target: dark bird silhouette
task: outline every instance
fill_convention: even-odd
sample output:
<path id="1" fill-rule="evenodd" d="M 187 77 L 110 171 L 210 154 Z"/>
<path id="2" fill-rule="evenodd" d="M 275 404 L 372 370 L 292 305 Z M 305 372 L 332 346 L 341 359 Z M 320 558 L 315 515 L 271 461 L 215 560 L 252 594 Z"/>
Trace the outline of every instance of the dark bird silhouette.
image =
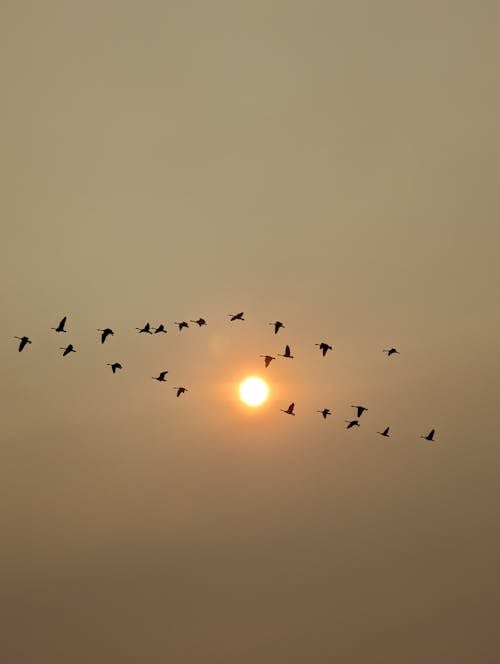
<path id="1" fill-rule="evenodd" d="M 285 327 L 283 323 L 279 321 L 275 321 L 274 323 L 270 323 L 268 324 L 274 326 L 274 331 L 276 335 L 280 329 Z"/>
<path id="2" fill-rule="evenodd" d="M 73 352 L 76 352 L 72 344 L 70 344 L 66 347 L 60 348 L 64 351 L 62 356 L 64 357 Z"/>
<path id="3" fill-rule="evenodd" d="M 178 325 L 179 331 L 182 331 L 183 328 L 188 328 L 189 326 L 187 322 L 185 321 L 181 321 L 183 322 L 175 322 L 174 324 Z"/>
<path id="4" fill-rule="evenodd" d="M 390 427 L 386 427 L 382 432 L 376 432 L 380 435 L 386 437 L 390 437 L 389 434 Z"/>
<path id="5" fill-rule="evenodd" d="M 113 330 L 109 328 L 108 328 L 96 330 L 102 332 L 101 339 L 101 343 L 103 344 L 108 336 L 113 335 L 115 335 L 114 334 Z"/>
<path id="6" fill-rule="evenodd" d="M 426 436 L 422 436 L 422 434 L 420 437 L 426 440 L 433 442 L 435 442 L 434 438 L 435 430 L 436 429 L 432 429 Z"/>
<path id="7" fill-rule="evenodd" d="M 166 380 L 166 378 L 165 378 L 168 372 L 169 371 L 163 371 L 156 377 L 154 377 L 152 378 L 160 382 L 165 382 Z"/>
<path id="8" fill-rule="evenodd" d="M 348 422 L 346 429 L 349 429 L 355 426 L 360 426 L 358 420 L 354 420 L 350 421 L 346 420 L 347 424 Z"/>
<path id="9" fill-rule="evenodd" d="M 324 409 L 316 411 L 316 412 L 321 413 L 324 419 L 326 419 L 328 415 L 331 415 L 331 410 L 327 408 L 324 408 Z"/>
<path id="10" fill-rule="evenodd" d="M 137 329 L 139 333 L 143 333 L 152 334 L 151 328 L 149 322 L 147 322 L 143 328 L 136 328 L 136 331 Z"/>
<path id="11" fill-rule="evenodd" d="M 183 387 L 174 387 L 173 389 L 177 390 L 176 396 L 178 397 L 182 394 L 188 391 L 187 388 Z"/>
<path id="12" fill-rule="evenodd" d="M 19 337 L 17 336 L 13 337 L 20 340 L 18 351 L 19 352 L 21 352 L 27 344 L 31 344 L 32 342 L 27 336 Z"/>
<path id="13" fill-rule="evenodd" d="M 267 355 L 260 355 L 260 357 L 263 357 L 265 361 L 265 367 L 267 368 L 271 362 L 271 361 L 276 359 L 275 357 Z"/>
<path id="14" fill-rule="evenodd" d="M 292 402 L 288 407 L 287 409 L 279 409 L 283 412 L 290 415 L 295 415 L 294 410 L 294 406 L 296 405 Z"/>
<path id="15" fill-rule="evenodd" d="M 199 319 L 195 320 L 191 320 L 189 321 L 198 324 L 199 327 L 205 326 L 207 324 L 205 319 L 204 319 L 200 317 Z"/>
<path id="16" fill-rule="evenodd" d="M 332 346 L 326 343 L 326 342 L 322 342 L 314 345 L 319 346 L 319 347 L 322 352 L 322 355 L 325 356 L 328 351 L 329 350 L 333 350 Z"/>
<path id="17" fill-rule="evenodd" d="M 286 345 L 285 348 L 285 352 L 282 354 L 278 353 L 278 355 L 283 357 L 286 358 L 293 359 L 293 357 L 295 356 L 291 355 L 291 351 L 289 345 Z"/>
<path id="18" fill-rule="evenodd" d="M 117 370 L 121 369 L 123 368 L 121 364 L 117 362 L 113 363 L 107 363 L 107 366 L 110 366 L 112 370 L 113 374 L 115 374 Z"/>
<path id="19" fill-rule="evenodd" d="M 64 316 L 59 323 L 57 327 L 50 329 L 54 330 L 59 333 L 65 333 L 68 331 L 64 329 L 67 318 L 67 316 Z"/>
<path id="20" fill-rule="evenodd" d="M 356 406 L 352 405 L 350 406 L 357 409 L 357 417 L 360 418 L 364 412 L 368 410 L 366 407 L 360 406 Z"/>
<path id="21" fill-rule="evenodd" d="M 243 318 L 244 312 L 240 312 L 238 313 L 233 315 L 229 315 L 231 321 L 239 320 L 244 321 L 245 319 Z"/>
<path id="22" fill-rule="evenodd" d="M 395 348 L 393 347 L 389 349 L 385 349 L 382 351 L 388 354 L 388 357 L 392 355 L 393 354 L 400 354 L 398 350 Z"/>
<path id="23" fill-rule="evenodd" d="M 160 333 L 167 333 L 167 331 L 162 323 L 157 328 L 153 328 L 155 334 Z"/>

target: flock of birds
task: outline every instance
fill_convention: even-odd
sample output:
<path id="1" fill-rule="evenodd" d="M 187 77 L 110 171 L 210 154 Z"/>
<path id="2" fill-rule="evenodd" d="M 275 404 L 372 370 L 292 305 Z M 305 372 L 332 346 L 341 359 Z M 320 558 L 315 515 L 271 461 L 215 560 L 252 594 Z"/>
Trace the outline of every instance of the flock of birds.
<path id="1" fill-rule="evenodd" d="M 153 328 L 148 321 L 143 327 L 136 327 L 138 334 L 166 334 L 167 330 L 163 324 Z M 368 410 L 364 405 L 351 405 L 356 411 L 356 418 L 351 420 L 345 420 L 349 429 L 360 426 L 359 421 L 364 412 Z M 114 331 L 108 327 L 96 330 L 101 333 L 101 344 L 105 343 L 108 337 L 114 335 Z M 57 333 L 66 333 L 67 316 L 64 316 L 56 327 L 50 328 Z M 324 357 L 333 350 L 332 346 L 324 341 L 316 344 Z M 14 337 L 20 341 L 18 348 L 19 352 L 23 351 L 26 346 L 32 342 L 28 336 Z M 62 357 L 65 357 L 77 351 L 71 343 L 59 349 L 63 351 Z M 293 359 L 290 346 L 285 344 L 284 353 L 277 353 L 278 356 L 288 359 Z M 229 315 L 230 322 L 239 321 L 245 321 L 244 312 Z M 291 402 L 287 409 L 279 409 L 284 413 L 295 417 L 295 403 Z M 273 326 L 275 335 L 286 326 L 280 321 L 268 323 Z M 266 354 L 259 356 L 263 358 L 266 369 L 270 364 L 277 357 Z M 420 437 L 431 442 L 435 442 L 435 429 L 431 429 L 427 435 L 421 435 Z M 122 364 L 118 362 L 108 363 L 113 374 L 122 369 Z M 160 372 L 158 376 L 151 377 L 160 382 L 166 382 L 167 370 Z M 174 386 L 178 398 L 189 390 L 183 386 Z M 206 319 L 200 318 L 188 321 L 202 327 L 207 325 Z M 325 419 L 333 413 L 328 407 L 317 411 Z M 179 332 L 189 327 L 189 323 L 185 321 L 173 323 L 178 326 Z M 400 352 L 395 348 L 382 349 L 389 357 Z M 389 437 L 390 426 L 376 433 L 384 437 Z"/>

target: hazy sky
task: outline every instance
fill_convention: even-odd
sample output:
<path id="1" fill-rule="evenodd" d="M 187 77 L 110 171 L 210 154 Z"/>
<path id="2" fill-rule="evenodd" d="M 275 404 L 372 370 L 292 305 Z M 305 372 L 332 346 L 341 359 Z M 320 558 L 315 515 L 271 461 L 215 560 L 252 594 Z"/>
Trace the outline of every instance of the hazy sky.
<path id="1" fill-rule="evenodd" d="M 380 664 L 495 664 L 499 661 L 500 555 L 498 466 L 499 325 L 500 93 L 498 77 L 500 8 L 495 1 L 325 0 L 26 1 L 3 0 L 0 10 L 1 144 L 1 276 L 3 316 L 0 467 L 2 660 L 9 664 L 199 663 L 214 664 Z M 267 377 L 272 393 L 266 406 L 251 412 L 237 401 L 237 383 L 250 373 Z M 352 402 L 368 406 L 359 430 L 344 430 Z M 265 371 L 259 354 L 280 352 L 290 342 L 296 359 L 276 361 Z M 167 324 L 168 334 L 150 338 L 134 331 L 146 322 Z M 209 326 L 177 332 L 172 321 L 205 317 Z M 20 355 L 13 336 L 27 334 L 34 342 Z M 67 313 L 69 333 L 60 336 L 49 330 Z M 117 333 L 101 347 L 96 329 L 108 326 Z M 326 340 L 336 349 L 323 360 L 314 344 Z M 72 342 L 79 352 L 63 360 L 58 348 Z M 276 338 L 267 323 L 278 318 L 287 325 Z M 242 310 L 247 321 L 229 324 L 226 315 Z M 164 368 L 171 372 L 165 385 L 150 380 Z M 105 363 L 120 361 L 125 369 L 114 377 Z M 191 390 L 179 400 L 170 387 L 180 384 Z M 335 412 L 326 422 L 314 410 L 327 406 Z M 389 424 L 394 437 L 386 441 L 375 434 Z M 418 438 L 435 426 L 438 443 Z M 388 359 L 380 350 L 392 345 L 402 354 Z M 295 400 L 295 418 L 278 411 Z"/>

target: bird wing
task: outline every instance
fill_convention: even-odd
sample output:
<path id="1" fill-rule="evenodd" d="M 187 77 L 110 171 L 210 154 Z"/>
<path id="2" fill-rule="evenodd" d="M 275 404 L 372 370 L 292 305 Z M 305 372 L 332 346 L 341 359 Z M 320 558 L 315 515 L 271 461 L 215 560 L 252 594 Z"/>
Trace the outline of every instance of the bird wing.
<path id="1" fill-rule="evenodd" d="M 286 345 L 285 350 L 285 354 L 286 356 L 290 356 L 291 352 L 291 350 L 289 346 L 290 345 Z"/>
<path id="2" fill-rule="evenodd" d="M 388 435 L 388 434 L 390 427 L 386 427 L 384 430 L 383 435 Z"/>
<path id="3" fill-rule="evenodd" d="M 67 318 L 67 316 L 64 316 L 61 320 L 58 326 L 61 329 L 63 329 L 65 325 Z"/>
<path id="4" fill-rule="evenodd" d="M 23 338 L 20 342 L 19 347 L 19 352 L 21 352 L 27 343 L 28 342 L 24 339 Z"/>
<path id="5" fill-rule="evenodd" d="M 292 402 L 289 406 L 288 411 L 290 413 L 292 413 L 294 409 L 294 405 L 296 405 Z"/>
<path id="6" fill-rule="evenodd" d="M 433 438 L 433 437 L 435 433 L 435 429 L 433 429 L 429 432 L 428 436 L 429 438 Z"/>
<path id="7" fill-rule="evenodd" d="M 164 378 L 168 372 L 169 371 L 162 371 L 161 373 L 160 371 L 159 377 L 160 375 L 160 379 L 164 379 Z"/>

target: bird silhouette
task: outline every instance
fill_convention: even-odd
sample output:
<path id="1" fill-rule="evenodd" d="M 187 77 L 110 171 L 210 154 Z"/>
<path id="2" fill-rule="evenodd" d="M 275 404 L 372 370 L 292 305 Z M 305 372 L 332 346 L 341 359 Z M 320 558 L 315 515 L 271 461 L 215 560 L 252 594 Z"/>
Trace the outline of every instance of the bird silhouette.
<path id="1" fill-rule="evenodd" d="M 275 357 L 267 355 L 260 355 L 260 357 L 263 357 L 265 361 L 265 367 L 267 368 L 271 362 L 271 361 L 276 359 Z"/>
<path id="2" fill-rule="evenodd" d="M 229 315 L 230 319 L 230 323 L 232 321 L 239 320 L 244 321 L 245 319 L 243 318 L 244 312 L 240 312 L 238 313 L 233 315 Z"/>
<path id="3" fill-rule="evenodd" d="M 178 325 L 179 331 L 182 331 L 183 328 L 189 328 L 189 326 L 187 322 L 185 321 L 181 321 L 183 322 L 175 322 L 174 324 Z"/>
<path id="4" fill-rule="evenodd" d="M 422 434 L 420 437 L 426 440 L 433 442 L 435 442 L 434 438 L 435 430 L 436 429 L 432 429 L 426 436 L 422 436 Z"/>
<path id="5" fill-rule="evenodd" d="M 174 387 L 173 389 L 177 390 L 176 396 L 178 397 L 182 394 L 188 391 L 188 389 L 184 387 Z"/>
<path id="6" fill-rule="evenodd" d="M 67 318 L 67 316 L 64 316 L 59 323 L 57 327 L 50 329 L 54 330 L 59 333 L 65 333 L 68 331 L 64 329 Z"/>
<path id="7" fill-rule="evenodd" d="M 117 370 L 121 369 L 123 368 L 121 364 L 117 362 L 113 363 L 107 363 L 107 366 L 110 366 L 112 370 L 113 374 L 115 374 Z"/>
<path id="8" fill-rule="evenodd" d="M 160 382 L 165 382 L 166 380 L 166 378 L 165 378 L 168 372 L 168 369 L 167 371 L 163 371 L 156 377 L 154 377 L 152 378 Z"/>
<path id="9" fill-rule="evenodd" d="M 279 409 L 283 412 L 287 414 L 295 416 L 294 409 L 295 404 L 292 402 L 288 407 L 287 409 Z"/>
<path id="10" fill-rule="evenodd" d="M 325 408 L 321 410 L 317 410 L 316 412 L 321 413 L 324 419 L 326 419 L 328 415 L 331 415 L 331 410 L 327 408 Z"/>
<path id="11" fill-rule="evenodd" d="M 346 420 L 347 424 L 348 422 L 346 429 L 349 429 L 355 426 L 360 426 L 358 420 L 351 420 L 353 421 Z"/>
<path id="12" fill-rule="evenodd" d="M 325 342 L 321 342 L 314 345 L 319 346 L 319 347 L 322 352 L 322 355 L 325 356 L 328 351 L 333 349 L 331 345 L 330 345 Z"/>
<path id="13" fill-rule="evenodd" d="M 278 355 L 283 357 L 286 358 L 293 359 L 293 357 L 295 356 L 291 355 L 291 351 L 289 345 L 286 345 L 285 348 L 285 352 L 282 354 L 278 353 Z"/>
<path id="14" fill-rule="evenodd" d="M 31 344 L 32 342 L 27 336 L 23 336 L 21 337 L 16 336 L 13 338 L 21 340 L 20 341 L 18 352 L 21 352 L 27 344 Z"/>
<path id="15" fill-rule="evenodd" d="M 162 323 L 157 328 L 153 328 L 154 330 L 154 334 L 161 333 L 167 333 L 167 331 Z"/>
<path id="16" fill-rule="evenodd" d="M 273 322 L 275 323 L 272 322 L 268 324 L 274 326 L 274 331 L 276 335 L 280 329 L 285 327 L 285 326 L 282 322 L 278 321 Z"/>
<path id="17" fill-rule="evenodd" d="M 113 330 L 109 328 L 108 328 L 96 330 L 102 332 L 101 338 L 101 342 L 103 345 L 107 337 L 114 334 Z"/>
<path id="18" fill-rule="evenodd" d="M 390 437 L 389 434 L 390 427 L 386 427 L 382 432 L 376 432 L 380 435 L 386 437 Z"/>
<path id="19" fill-rule="evenodd" d="M 205 326 L 207 324 L 205 319 L 204 319 L 200 317 L 199 319 L 195 320 L 191 320 L 189 321 L 198 324 L 199 327 Z"/>
<path id="20" fill-rule="evenodd" d="M 357 417 L 360 418 L 364 412 L 368 410 L 366 407 L 360 406 L 356 406 L 352 405 L 350 406 L 357 409 Z"/>
<path id="21" fill-rule="evenodd" d="M 393 347 L 389 349 L 385 349 L 382 351 L 388 354 L 388 357 L 392 355 L 393 354 L 400 354 L 398 350 L 395 348 Z"/>
<path id="22" fill-rule="evenodd" d="M 136 331 L 137 329 L 139 333 L 143 333 L 152 334 L 151 328 L 149 322 L 147 322 L 143 328 L 136 328 Z"/>
<path id="23" fill-rule="evenodd" d="M 73 352 L 76 352 L 72 344 L 68 344 L 67 347 L 63 347 L 59 349 L 61 349 L 64 351 L 62 356 L 64 357 Z"/>

